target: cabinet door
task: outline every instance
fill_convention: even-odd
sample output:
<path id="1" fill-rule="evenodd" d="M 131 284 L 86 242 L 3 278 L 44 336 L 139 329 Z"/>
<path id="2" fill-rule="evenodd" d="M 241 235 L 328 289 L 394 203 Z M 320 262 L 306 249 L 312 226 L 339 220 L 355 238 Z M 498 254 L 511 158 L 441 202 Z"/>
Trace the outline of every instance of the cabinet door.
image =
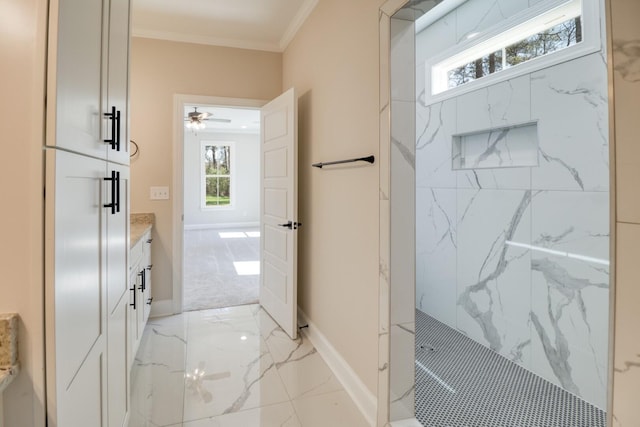
<path id="1" fill-rule="evenodd" d="M 150 314 L 152 302 L 152 293 L 151 278 L 152 274 L 151 251 L 151 244 L 152 242 L 151 233 L 148 233 L 145 237 L 143 241 L 144 246 L 142 266 L 145 270 L 145 285 L 143 294 L 144 308 L 144 316 L 143 323 L 145 326 Z"/>
<path id="2" fill-rule="evenodd" d="M 129 411 L 129 396 L 128 381 L 129 371 L 128 366 L 127 345 L 128 339 L 127 335 L 128 323 L 128 305 L 129 301 L 127 297 L 123 296 L 120 300 L 115 310 L 110 314 L 108 322 L 108 355 L 107 362 L 108 384 L 108 427 L 126 427 L 127 414 Z"/>
<path id="3" fill-rule="evenodd" d="M 107 299 L 108 313 L 112 313 L 128 289 L 128 253 L 129 243 L 128 239 L 129 229 L 129 167 L 107 163 L 107 175 L 108 183 L 107 190 L 108 204 L 115 204 L 106 210 L 107 232 L 106 236 L 107 254 Z"/>
<path id="4" fill-rule="evenodd" d="M 137 334 L 136 352 L 142 337 L 144 331 L 145 323 L 145 313 L 147 310 L 147 306 L 145 298 L 146 282 L 146 275 L 147 277 L 146 268 L 144 265 L 144 259 L 142 259 L 139 265 L 138 270 L 138 279 L 137 296 L 138 300 L 137 315 Z"/>
<path id="5" fill-rule="evenodd" d="M 106 393 L 105 356 L 102 348 L 97 347 L 91 351 L 64 393 L 64 399 L 59 402 L 59 410 L 57 422 L 49 419 L 48 426 L 61 427 L 69 427 L 106 426 L 103 409 Z"/>
<path id="6" fill-rule="evenodd" d="M 45 312 L 47 323 L 51 328 L 47 333 L 47 376 L 49 425 L 63 427 L 104 426 L 103 400 L 106 396 L 106 302 L 104 260 L 105 208 L 106 162 L 66 152 L 52 149 L 46 152 L 46 273 L 46 301 Z"/>
<path id="7" fill-rule="evenodd" d="M 129 231 L 129 168 L 125 166 L 107 163 L 107 174 L 108 184 L 106 192 L 107 197 L 106 228 L 106 245 L 107 249 L 106 266 L 107 311 L 109 316 L 107 325 L 108 331 L 108 340 L 107 344 L 108 352 L 107 366 L 108 378 L 108 427 L 123 427 L 127 421 L 127 415 L 129 411 L 128 368 L 128 331 L 129 297 L 127 293 L 129 285 L 128 252 L 129 244 L 128 239 Z"/>
<path id="8" fill-rule="evenodd" d="M 136 356 L 138 340 L 138 331 L 137 333 L 138 323 L 137 311 L 138 305 L 137 291 L 138 283 L 138 265 L 136 264 L 130 268 L 129 290 L 126 297 L 128 309 L 128 315 L 127 322 L 128 326 L 127 331 L 128 337 L 127 341 L 128 345 L 128 364 L 127 366 L 129 374 Z"/>
<path id="9" fill-rule="evenodd" d="M 103 140 L 101 101 L 102 86 L 103 10 L 103 0 L 58 0 L 56 9 L 56 2 L 52 2 L 50 37 L 49 73 L 50 79 L 48 99 L 54 100 L 56 107 L 48 110 L 50 127 L 47 136 L 47 144 L 100 158 L 106 158 L 106 145 Z"/>
<path id="10" fill-rule="evenodd" d="M 115 127 L 116 135 L 112 134 L 111 121 L 107 122 L 106 132 L 109 139 L 115 136 L 116 143 L 108 145 L 107 154 L 109 160 L 124 164 L 129 164 L 129 105 L 128 101 L 129 89 L 129 45 L 130 0 L 110 0 L 108 52 L 107 91 L 105 113 L 111 113 L 114 108 L 119 117 L 119 126 Z"/>

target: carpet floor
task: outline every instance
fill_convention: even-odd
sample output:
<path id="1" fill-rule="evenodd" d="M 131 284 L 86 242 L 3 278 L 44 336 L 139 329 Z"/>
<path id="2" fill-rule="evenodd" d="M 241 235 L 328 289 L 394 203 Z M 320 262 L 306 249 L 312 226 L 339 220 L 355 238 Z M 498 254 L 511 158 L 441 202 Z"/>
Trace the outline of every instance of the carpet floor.
<path id="1" fill-rule="evenodd" d="M 257 303 L 259 295 L 259 284 L 260 234 L 258 228 L 244 228 L 240 229 L 220 229 L 184 230 L 184 260 L 183 309 L 187 311 L 218 308 Z"/>

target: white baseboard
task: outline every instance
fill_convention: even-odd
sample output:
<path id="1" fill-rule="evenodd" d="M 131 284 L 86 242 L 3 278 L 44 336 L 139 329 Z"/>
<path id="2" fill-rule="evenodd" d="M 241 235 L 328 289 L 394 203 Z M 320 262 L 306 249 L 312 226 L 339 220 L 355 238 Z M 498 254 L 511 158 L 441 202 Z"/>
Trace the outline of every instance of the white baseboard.
<path id="1" fill-rule="evenodd" d="M 411 418 L 409 419 L 408 419 L 396 421 L 391 422 L 390 425 L 393 427 L 423 427 L 421 423 L 415 418 Z"/>
<path id="2" fill-rule="evenodd" d="M 215 229 L 243 228 L 251 228 L 260 227 L 260 222 L 240 222 L 236 223 L 230 223 L 208 224 L 194 224 L 184 225 L 184 230 L 192 230 Z"/>
<path id="3" fill-rule="evenodd" d="M 173 306 L 173 302 L 172 298 L 167 300 L 161 300 L 153 301 L 151 307 L 151 311 L 149 315 L 151 317 L 160 317 L 172 315 L 174 314 Z"/>
<path id="4" fill-rule="evenodd" d="M 299 323 L 308 324 L 308 328 L 302 330 L 325 361 L 357 406 L 365 418 L 371 426 L 376 426 L 377 406 L 377 402 L 376 397 L 367 387 L 335 348 L 319 329 L 314 325 L 300 308 L 298 308 Z"/>

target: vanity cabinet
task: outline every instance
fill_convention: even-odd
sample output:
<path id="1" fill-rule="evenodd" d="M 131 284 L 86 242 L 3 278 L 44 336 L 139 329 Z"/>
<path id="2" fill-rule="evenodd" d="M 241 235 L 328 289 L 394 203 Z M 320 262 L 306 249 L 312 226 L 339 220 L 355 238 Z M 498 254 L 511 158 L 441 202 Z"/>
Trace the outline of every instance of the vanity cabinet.
<path id="1" fill-rule="evenodd" d="M 129 269 L 129 317 L 128 324 L 130 353 L 129 354 L 128 371 L 133 365 L 134 359 L 139 347 L 143 332 L 150 314 L 152 301 L 151 292 L 151 272 L 152 268 L 151 259 L 151 230 L 147 230 L 142 236 L 139 241 L 132 246 L 131 251 L 131 261 Z"/>

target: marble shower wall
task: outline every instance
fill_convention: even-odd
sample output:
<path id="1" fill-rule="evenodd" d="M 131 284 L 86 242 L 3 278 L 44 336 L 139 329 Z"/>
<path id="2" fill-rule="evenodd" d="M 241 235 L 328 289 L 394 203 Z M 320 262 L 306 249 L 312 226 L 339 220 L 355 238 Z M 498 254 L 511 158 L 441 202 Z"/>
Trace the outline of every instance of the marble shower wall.
<path id="1" fill-rule="evenodd" d="M 391 166 L 390 179 L 390 219 L 391 223 L 390 248 L 390 344 L 390 421 L 406 419 L 414 417 L 415 359 L 415 311 L 406 309 L 415 306 L 415 230 L 413 216 L 415 209 L 415 119 L 415 64 L 414 60 L 415 44 L 415 26 L 413 21 L 390 19 L 391 65 L 391 95 L 390 162 Z"/>
<path id="2" fill-rule="evenodd" d="M 601 408 L 606 408 L 608 347 L 609 271 L 609 168 L 607 67 L 605 49 L 588 55 L 434 103 L 425 102 L 425 60 L 466 39 L 468 33 L 481 31 L 538 2 L 523 0 L 470 0 L 417 35 L 416 42 L 416 289 L 416 307 L 550 381 L 557 384 Z M 494 165 L 517 157 L 515 151 L 531 149 L 538 166 L 453 170 L 452 139 L 456 135 L 523 124 L 536 123 L 538 146 L 518 148 L 508 142 L 491 153 Z"/>
<path id="3" fill-rule="evenodd" d="M 615 320 L 612 422 L 613 427 L 638 427 L 640 416 L 638 401 L 640 393 L 640 341 L 637 336 L 640 323 L 640 287 L 637 282 L 640 274 L 640 200 L 637 193 L 640 182 L 640 169 L 637 164 L 640 159 L 640 143 L 638 145 L 640 100 L 640 27 L 637 22 L 640 15 L 640 3 L 636 0 L 609 0 L 613 60 L 612 67 L 615 131 L 617 228 L 615 282 Z"/>

